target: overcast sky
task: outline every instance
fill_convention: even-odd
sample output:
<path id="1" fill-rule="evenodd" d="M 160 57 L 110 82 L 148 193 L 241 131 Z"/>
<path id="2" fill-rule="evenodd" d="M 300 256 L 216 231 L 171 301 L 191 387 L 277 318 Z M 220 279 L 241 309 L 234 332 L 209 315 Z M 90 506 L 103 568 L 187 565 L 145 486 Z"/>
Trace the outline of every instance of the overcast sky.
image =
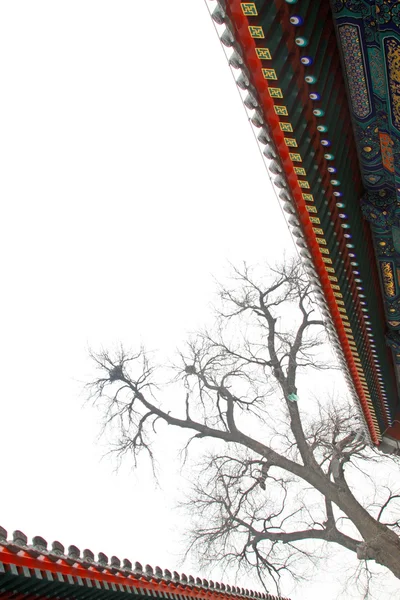
<path id="1" fill-rule="evenodd" d="M 82 383 L 91 371 L 87 350 L 122 342 L 135 347 L 140 342 L 167 355 L 207 317 L 214 290 L 213 278 L 223 274 L 227 262 L 276 260 L 292 243 L 204 0 L 34 0 L 4 0 L 0 3 L 1 147 L 1 250 L 2 261 L 1 327 L 2 405 L 1 422 L 2 458 L 0 522 L 10 533 L 15 529 L 61 542 L 175 569 L 183 546 L 176 531 L 185 527 L 173 506 L 185 485 L 177 476 L 175 449 L 163 450 L 161 490 L 143 468 L 134 476 L 127 463 L 116 475 L 114 461 L 102 457 L 106 447 L 98 440 L 99 414 L 83 404 Z M 336 597 L 323 574 L 315 584 L 307 584 L 292 593 L 293 600 Z M 260 586 L 252 581 L 240 585 Z"/>

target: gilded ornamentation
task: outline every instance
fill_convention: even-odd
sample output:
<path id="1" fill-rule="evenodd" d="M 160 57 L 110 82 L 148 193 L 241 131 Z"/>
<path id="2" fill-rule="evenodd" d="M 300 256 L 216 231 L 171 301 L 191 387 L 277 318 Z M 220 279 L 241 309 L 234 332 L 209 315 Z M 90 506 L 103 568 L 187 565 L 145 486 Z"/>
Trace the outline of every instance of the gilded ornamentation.
<path id="1" fill-rule="evenodd" d="M 389 94 L 392 123 L 395 128 L 400 131 L 400 43 L 395 37 L 388 37 L 384 39 L 384 48 L 386 59 L 387 74 L 389 85 Z"/>
<path id="2" fill-rule="evenodd" d="M 306 170 L 302 167 L 295 167 L 297 166 L 293 167 L 294 171 L 297 175 L 301 175 L 306 176 Z"/>
<path id="3" fill-rule="evenodd" d="M 255 51 L 257 55 L 260 60 L 271 60 L 271 54 L 269 49 L 267 48 L 256 48 Z"/>
<path id="4" fill-rule="evenodd" d="M 283 98 L 283 94 L 281 89 L 279 88 L 269 87 L 268 89 L 269 93 L 272 98 Z"/>
<path id="5" fill-rule="evenodd" d="M 395 285 L 393 264 L 391 261 L 379 262 L 381 271 L 384 290 L 387 297 L 392 298 L 396 297 L 396 289 Z"/>
<path id="6" fill-rule="evenodd" d="M 277 115 L 284 116 L 288 116 L 288 112 L 286 106 L 281 106 L 275 105 L 274 108 L 274 110 Z"/>
<path id="7" fill-rule="evenodd" d="M 265 37 L 263 29 L 261 26 L 250 26 L 248 27 L 251 37 L 259 39 L 261 39 Z"/>
<path id="8" fill-rule="evenodd" d="M 262 70 L 263 76 L 265 79 L 270 80 L 277 80 L 277 77 L 276 72 L 274 69 L 270 68 L 263 68 Z"/>
<path id="9" fill-rule="evenodd" d="M 257 9 L 255 3 L 249 2 L 242 2 L 241 5 L 242 11 L 245 16 L 257 16 L 258 14 Z"/>

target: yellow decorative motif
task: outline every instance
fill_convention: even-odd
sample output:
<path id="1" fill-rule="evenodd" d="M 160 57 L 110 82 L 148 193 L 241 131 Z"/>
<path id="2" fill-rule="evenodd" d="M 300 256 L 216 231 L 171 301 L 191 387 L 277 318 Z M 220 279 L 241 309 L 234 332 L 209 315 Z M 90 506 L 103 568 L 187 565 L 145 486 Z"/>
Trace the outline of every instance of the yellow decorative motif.
<path id="1" fill-rule="evenodd" d="M 274 106 L 274 110 L 277 115 L 284 116 L 288 116 L 288 112 L 286 106 L 276 105 Z"/>
<path id="2" fill-rule="evenodd" d="M 339 292 L 334 292 L 334 296 L 337 298 L 343 298 L 343 295 Z"/>
<path id="3" fill-rule="evenodd" d="M 257 55 L 260 60 L 271 60 L 272 57 L 271 56 L 270 50 L 267 48 L 256 48 L 255 51 Z"/>
<path id="4" fill-rule="evenodd" d="M 306 176 L 306 170 L 302 167 L 298 167 L 294 166 L 293 168 L 295 173 L 298 175 L 301 175 Z"/>
<path id="5" fill-rule="evenodd" d="M 327 265 L 326 270 L 329 273 L 334 273 L 335 271 L 333 267 L 328 267 Z"/>
<path id="6" fill-rule="evenodd" d="M 340 286 L 338 285 L 332 284 L 331 286 L 333 290 L 340 290 Z"/>
<path id="7" fill-rule="evenodd" d="M 283 94 L 281 89 L 280 88 L 276 88 L 270 87 L 268 89 L 269 93 L 272 98 L 283 98 Z"/>
<path id="8" fill-rule="evenodd" d="M 328 276 L 328 279 L 333 282 L 337 282 L 338 281 L 337 277 L 333 276 L 329 275 L 331 276 Z M 322 250 L 321 248 L 320 250 Z"/>
<path id="9" fill-rule="evenodd" d="M 343 307 L 339 306 L 338 309 L 338 311 L 342 313 L 346 313 L 346 309 Z M 343 321 L 344 318 L 344 320 L 348 320 L 348 317 L 344 314 L 341 315 Z"/>
<path id="10" fill-rule="evenodd" d="M 332 264 L 332 260 L 328 257 L 324 256 L 322 257 L 322 261 L 326 264 Z"/>
<path id="11" fill-rule="evenodd" d="M 263 68 L 262 70 L 263 76 L 265 79 L 270 80 L 277 80 L 276 70 L 275 72 L 275 70 L 271 68 L 272 69 Z"/>
<path id="12" fill-rule="evenodd" d="M 297 141 L 293 138 L 284 138 L 285 144 L 289 147 L 297 147 Z"/>
<path id="13" fill-rule="evenodd" d="M 385 292 L 388 297 L 392 297 L 396 296 L 396 291 L 394 279 L 394 275 L 393 264 L 390 262 L 381 262 L 380 265 Z"/>
<path id="14" fill-rule="evenodd" d="M 258 14 L 255 3 L 249 2 L 242 2 L 241 5 L 242 11 L 245 16 L 257 16 Z"/>
<path id="15" fill-rule="evenodd" d="M 303 193 L 302 194 L 303 199 L 307 202 L 314 202 L 313 194 Z"/>
<path id="16" fill-rule="evenodd" d="M 325 239 L 321 238 L 318 238 L 317 236 L 316 240 L 319 245 L 325 245 L 323 246 L 327 245 L 327 243 Z"/>
<path id="17" fill-rule="evenodd" d="M 287 132 L 293 132 L 293 129 L 291 124 L 289 123 L 281 123 L 283 122 L 279 123 L 280 127 L 281 130 Z"/>
<path id="18" fill-rule="evenodd" d="M 251 37 L 260 39 L 265 37 L 263 29 L 261 26 L 250 26 L 248 27 Z"/>
<path id="19" fill-rule="evenodd" d="M 327 248 L 320 248 L 320 251 L 322 254 L 329 255 L 329 249 Z"/>
<path id="20" fill-rule="evenodd" d="M 310 216 L 309 218 L 311 222 L 318 225 L 319 223 L 320 225 L 320 219 L 318 217 Z M 317 233 L 323 235 L 323 231 L 322 230 L 318 230 L 318 231 L 314 228 L 315 233 Z"/>
<path id="21" fill-rule="evenodd" d="M 317 208 L 313 205 L 306 205 L 306 208 L 309 213 L 317 213 Z"/>

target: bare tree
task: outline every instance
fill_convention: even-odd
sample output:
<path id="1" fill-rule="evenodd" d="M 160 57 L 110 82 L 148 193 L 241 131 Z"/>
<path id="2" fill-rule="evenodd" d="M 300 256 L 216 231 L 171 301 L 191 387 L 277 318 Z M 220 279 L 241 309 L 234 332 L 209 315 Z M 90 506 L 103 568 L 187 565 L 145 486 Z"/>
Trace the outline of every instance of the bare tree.
<path id="1" fill-rule="evenodd" d="M 278 589 L 281 576 L 285 571 L 296 577 L 307 572 L 307 563 L 314 563 L 329 545 L 340 546 L 353 553 L 366 565 L 373 561 L 384 566 L 400 579 L 400 491 L 375 487 L 374 496 L 366 500 L 360 492 L 360 478 L 374 479 L 368 472 L 368 465 L 389 460 L 369 447 L 361 419 L 353 407 L 333 401 L 318 406 L 311 397 L 302 398 L 298 388 L 317 371 L 329 368 L 324 350 L 326 336 L 324 324 L 316 312 L 310 284 L 297 261 L 269 271 L 268 285 L 263 284 L 247 266 L 234 270 L 232 287 L 220 288 L 221 304 L 213 330 L 200 332 L 189 341 L 175 372 L 172 403 L 164 400 L 156 383 L 156 372 L 144 350 L 131 355 L 122 349 L 114 355 L 107 352 L 92 354 L 101 375 L 91 385 L 91 397 L 103 403 L 106 425 L 117 426 L 116 450 L 121 454 L 131 451 L 136 459 L 143 450 L 153 459 L 151 443 L 157 434 L 156 423 L 160 421 L 189 432 L 184 454 L 189 453 L 192 440 L 213 440 L 202 460 L 189 504 L 194 518 L 191 545 L 205 562 L 216 560 L 257 571 L 265 586 L 274 581 Z M 398 464 L 391 459 L 393 469 L 398 470 Z"/>

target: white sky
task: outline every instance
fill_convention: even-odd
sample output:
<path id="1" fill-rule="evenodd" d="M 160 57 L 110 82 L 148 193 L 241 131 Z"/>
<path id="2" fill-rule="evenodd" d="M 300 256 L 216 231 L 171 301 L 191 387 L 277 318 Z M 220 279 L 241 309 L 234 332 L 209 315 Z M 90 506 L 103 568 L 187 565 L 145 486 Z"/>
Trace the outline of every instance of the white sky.
<path id="1" fill-rule="evenodd" d="M 99 414 L 83 406 L 82 383 L 91 371 L 86 349 L 121 342 L 134 346 L 142 341 L 166 354 L 175 348 L 188 332 L 206 320 L 214 287 L 212 276 L 223 273 L 227 261 L 277 259 L 292 243 L 210 18 L 203 0 L 113 0 L 3 0 L 0 4 L 0 99 L 2 292 L 1 297 L 1 362 L 3 375 L 1 424 L 2 454 L 0 522 L 10 533 L 15 529 L 61 542 L 175 569 L 182 546 L 176 531 L 185 527 L 173 507 L 184 483 L 177 476 L 175 450 L 164 450 L 162 486 L 159 490 L 143 468 L 134 476 L 128 465 L 115 475 L 115 462 L 102 458 L 104 446 L 97 441 Z M 335 597 L 335 586 L 321 574 L 319 582 L 305 585 L 291 593 L 293 600 Z M 253 580 L 240 585 L 260 588 Z"/>

